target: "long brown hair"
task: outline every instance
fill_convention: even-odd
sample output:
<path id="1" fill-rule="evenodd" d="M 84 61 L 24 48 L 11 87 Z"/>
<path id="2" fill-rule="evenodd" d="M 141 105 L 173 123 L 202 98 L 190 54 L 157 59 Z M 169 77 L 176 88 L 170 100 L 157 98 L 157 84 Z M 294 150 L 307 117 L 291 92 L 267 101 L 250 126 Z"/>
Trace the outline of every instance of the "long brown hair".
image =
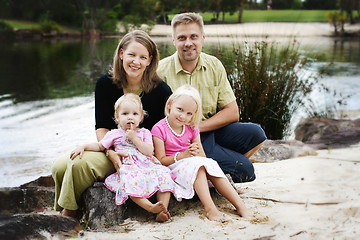
<path id="1" fill-rule="evenodd" d="M 110 71 L 111 76 L 114 83 L 120 88 L 125 88 L 127 85 L 126 73 L 125 72 L 122 61 L 119 56 L 121 49 L 126 50 L 128 46 L 131 42 L 135 41 L 141 44 L 148 50 L 149 54 L 152 58 L 151 62 L 144 72 L 142 78 L 141 86 L 143 90 L 147 93 L 157 86 L 161 80 L 161 79 L 156 72 L 158 66 L 159 58 L 159 54 L 156 45 L 147 33 L 143 31 L 139 30 L 135 30 L 126 34 L 119 43 L 116 50 L 114 54 L 113 65 Z"/>

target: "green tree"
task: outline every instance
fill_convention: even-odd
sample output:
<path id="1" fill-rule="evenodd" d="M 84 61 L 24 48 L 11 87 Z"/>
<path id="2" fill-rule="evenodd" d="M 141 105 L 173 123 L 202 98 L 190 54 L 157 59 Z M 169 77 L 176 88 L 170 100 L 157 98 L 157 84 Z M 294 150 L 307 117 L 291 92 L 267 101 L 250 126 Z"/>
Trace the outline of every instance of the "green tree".
<path id="1" fill-rule="evenodd" d="M 339 0 L 305 0 L 303 3 L 303 8 L 306 9 L 316 9 L 327 10 L 338 9 L 337 2 Z"/>

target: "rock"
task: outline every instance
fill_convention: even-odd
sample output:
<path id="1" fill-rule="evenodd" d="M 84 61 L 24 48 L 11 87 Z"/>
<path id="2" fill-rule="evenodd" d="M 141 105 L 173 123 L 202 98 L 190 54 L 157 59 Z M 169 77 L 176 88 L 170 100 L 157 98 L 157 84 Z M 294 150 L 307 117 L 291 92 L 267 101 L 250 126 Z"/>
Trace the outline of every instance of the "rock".
<path id="1" fill-rule="evenodd" d="M 80 223 L 71 218 L 58 215 L 27 214 L 17 214 L 13 215 L 0 215 L 0 239 L 7 239 L 11 240 L 18 239 L 18 240 L 25 239 L 53 239 L 53 237 L 58 237 L 55 239 L 59 239 L 59 236 L 76 236 L 81 229 Z"/>
<path id="2" fill-rule="evenodd" d="M 0 188 L 0 214 L 30 213 L 38 209 L 46 207 L 53 206 L 55 194 L 54 183 L 51 176 L 45 176 L 47 177 L 42 177 L 32 182 L 23 185 L 19 187 L 5 188 Z"/>
<path id="3" fill-rule="evenodd" d="M 137 205 L 129 198 L 123 205 L 115 205 L 115 193 L 106 188 L 102 182 L 95 182 L 94 185 L 86 190 L 83 196 L 84 200 L 84 216 L 86 224 L 92 229 L 102 229 L 123 223 L 124 220 L 130 217 L 141 221 L 155 221 L 155 214 L 150 213 Z M 172 216 L 178 214 L 183 214 L 188 209 L 198 206 L 202 206 L 200 201 L 197 196 L 190 200 L 183 200 L 179 202 L 172 196 L 171 196 L 168 209 Z M 216 204 L 224 200 L 215 190 L 213 187 L 210 192 Z M 153 202 L 156 202 L 156 193 L 148 199 Z"/>
<path id="4" fill-rule="evenodd" d="M 335 119 L 321 118 L 312 118 L 310 119 L 304 119 L 296 126 L 295 133 L 295 139 L 303 142 L 309 144 L 318 149 L 337 148 L 347 147 L 354 144 L 358 144 L 360 141 L 360 119 L 354 120 Z"/>
<path id="5" fill-rule="evenodd" d="M 263 144 L 261 148 L 249 159 L 253 162 L 272 162 L 292 158 L 303 156 L 311 155 L 315 155 L 317 154 L 314 148 L 299 141 L 293 140 L 289 141 L 281 140 L 266 140 Z"/>

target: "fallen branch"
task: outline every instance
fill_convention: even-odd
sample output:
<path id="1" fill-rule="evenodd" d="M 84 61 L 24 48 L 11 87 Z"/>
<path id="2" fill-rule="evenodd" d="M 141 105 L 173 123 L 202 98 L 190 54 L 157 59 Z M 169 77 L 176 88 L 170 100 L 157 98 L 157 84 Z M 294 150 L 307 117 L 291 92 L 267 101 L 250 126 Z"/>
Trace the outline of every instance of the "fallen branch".
<path id="1" fill-rule="evenodd" d="M 321 205 L 334 205 L 342 203 L 340 202 L 322 202 L 318 203 L 314 202 L 315 203 L 304 202 L 288 201 L 283 201 L 270 198 L 260 197 L 255 197 L 249 196 L 248 198 L 256 199 L 257 200 L 261 200 L 270 201 L 278 203 L 282 203 L 299 204 L 304 204 Z"/>

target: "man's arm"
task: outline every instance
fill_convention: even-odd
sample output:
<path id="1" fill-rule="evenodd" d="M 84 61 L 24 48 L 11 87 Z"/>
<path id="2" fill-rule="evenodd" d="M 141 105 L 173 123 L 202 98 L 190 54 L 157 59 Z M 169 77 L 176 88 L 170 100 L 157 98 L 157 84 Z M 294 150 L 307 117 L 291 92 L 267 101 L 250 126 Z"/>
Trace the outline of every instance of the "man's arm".
<path id="1" fill-rule="evenodd" d="M 201 132 L 206 132 L 215 130 L 225 126 L 231 123 L 240 121 L 239 120 L 239 110 L 236 101 L 233 101 L 223 107 L 220 111 L 210 118 L 201 122 L 199 126 L 200 133 Z"/>

